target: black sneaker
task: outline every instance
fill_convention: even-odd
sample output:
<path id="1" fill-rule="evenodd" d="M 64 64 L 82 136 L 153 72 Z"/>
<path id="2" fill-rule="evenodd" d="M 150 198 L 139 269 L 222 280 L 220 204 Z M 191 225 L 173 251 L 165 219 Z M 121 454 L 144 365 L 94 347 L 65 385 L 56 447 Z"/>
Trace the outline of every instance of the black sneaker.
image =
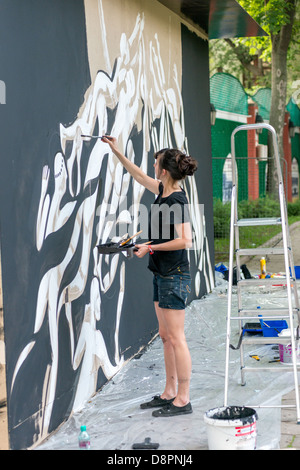
<path id="1" fill-rule="evenodd" d="M 145 409 L 157 407 L 161 407 L 172 403 L 175 398 L 175 397 L 171 399 L 165 399 L 160 397 L 160 395 L 155 395 L 151 401 L 140 404 L 140 408 L 143 409 Z"/>
<path id="2" fill-rule="evenodd" d="M 192 407 L 190 402 L 186 405 L 182 407 L 177 407 L 172 403 L 165 406 L 159 410 L 157 410 L 152 413 L 152 416 L 157 417 L 164 417 L 181 415 L 188 414 L 192 413 Z"/>

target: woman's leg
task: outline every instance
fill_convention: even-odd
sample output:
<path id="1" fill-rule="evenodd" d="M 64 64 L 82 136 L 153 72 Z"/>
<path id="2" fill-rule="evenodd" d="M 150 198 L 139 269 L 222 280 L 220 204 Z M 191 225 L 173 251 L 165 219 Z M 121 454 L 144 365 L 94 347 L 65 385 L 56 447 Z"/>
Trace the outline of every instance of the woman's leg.
<path id="1" fill-rule="evenodd" d="M 166 328 L 166 343 L 171 345 L 173 350 L 174 355 L 176 372 L 178 384 L 178 389 L 176 397 L 173 403 L 176 407 L 184 406 L 190 401 L 189 392 L 191 372 L 191 367 L 192 367 L 190 354 L 185 337 L 184 328 L 185 310 L 165 309 L 161 308 L 160 312 L 162 315 L 164 324 Z"/>
<path id="2" fill-rule="evenodd" d="M 154 302 L 156 313 L 158 319 L 159 325 L 159 334 L 162 340 L 164 349 L 164 356 L 166 377 L 166 381 L 165 388 L 162 394 L 161 393 L 161 398 L 169 399 L 174 398 L 177 394 L 177 378 L 175 356 L 174 349 L 172 344 L 168 338 L 167 327 L 164 317 L 163 313 L 163 309 L 158 306 L 158 302 Z"/>

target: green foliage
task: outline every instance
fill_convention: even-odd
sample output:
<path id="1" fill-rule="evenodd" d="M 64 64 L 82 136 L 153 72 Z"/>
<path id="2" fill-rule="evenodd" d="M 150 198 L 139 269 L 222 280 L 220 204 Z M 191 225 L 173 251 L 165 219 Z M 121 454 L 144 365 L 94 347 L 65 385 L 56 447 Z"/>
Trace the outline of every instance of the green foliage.
<path id="1" fill-rule="evenodd" d="M 238 210 L 239 218 L 253 218 L 276 217 L 280 217 L 280 208 L 278 200 L 277 200 L 267 195 L 265 197 L 254 200 L 245 200 L 238 203 Z M 214 238 L 225 238 L 229 236 L 230 230 L 231 202 L 224 203 L 219 199 L 214 199 L 213 211 L 214 221 Z M 288 217 L 296 216 L 300 216 L 300 200 L 292 203 L 290 201 L 287 206 Z"/>
<path id="2" fill-rule="evenodd" d="M 266 195 L 265 197 L 252 200 L 242 201 L 239 203 L 238 212 L 240 218 L 254 218 L 273 217 L 277 217 L 280 213 L 280 209 L 279 202 L 270 196 Z"/>
<path id="3" fill-rule="evenodd" d="M 290 21 L 289 14 L 290 11 L 293 6 L 293 0 L 268 0 L 267 2 L 264 0 L 237 0 L 240 5 L 258 22 L 267 33 L 272 34 L 278 34 L 283 26 L 287 24 Z"/>
<path id="4" fill-rule="evenodd" d="M 289 12 L 294 0 L 237 0 L 240 5 L 252 16 L 269 35 L 266 37 L 250 37 L 227 40 L 218 40 L 210 41 L 210 63 L 211 75 L 221 68 L 225 72 L 231 74 L 243 82 L 249 93 L 254 92 L 253 83 L 257 87 L 270 87 L 271 83 L 271 73 L 270 66 L 272 58 L 272 48 L 271 35 L 279 34 L 283 26 L 289 22 Z M 300 66 L 299 56 L 300 52 L 299 46 L 300 40 L 300 0 L 295 0 L 296 4 L 296 15 L 294 19 L 292 39 L 289 46 L 287 58 L 288 60 L 288 100 L 293 92 L 292 87 L 293 82 L 297 80 L 299 76 Z M 263 66 L 256 67 L 254 64 L 257 57 Z"/>
<path id="5" fill-rule="evenodd" d="M 300 200 L 297 200 L 297 201 L 293 203 L 289 203 L 287 204 L 288 216 L 300 216 Z"/>
<path id="6" fill-rule="evenodd" d="M 238 203 L 238 210 L 239 218 L 253 218 L 274 217 L 278 217 L 280 214 L 279 202 L 271 197 L 267 196 L 254 200 L 245 200 Z M 230 230 L 230 223 L 231 203 L 227 202 L 223 204 L 220 199 L 214 199 L 214 238 L 225 238 L 229 236 Z M 300 210 L 300 202 L 299 204 L 299 212 Z M 296 213 L 291 215 L 297 215 Z"/>
<path id="7" fill-rule="evenodd" d="M 230 232 L 230 225 L 231 207 L 231 203 L 229 202 L 223 204 L 220 199 L 215 199 L 213 205 L 214 227 L 214 237 L 219 238 L 228 237 Z"/>
<path id="8" fill-rule="evenodd" d="M 231 202 L 224 203 L 219 199 L 214 199 L 214 234 L 215 262 L 223 261 L 228 258 L 229 248 L 230 224 Z M 276 217 L 280 216 L 279 203 L 270 197 L 266 197 L 258 199 L 254 201 L 243 201 L 239 203 L 238 212 L 239 218 L 272 217 Z M 281 231 L 281 225 L 275 225 L 267 227 L 263 226 L 245 227 L 241 228 L 239 235 L 241 247 L 260 246 Z M 300 200 L 287 204 L 289 223 L 290 224 L 300 220 Z"/>

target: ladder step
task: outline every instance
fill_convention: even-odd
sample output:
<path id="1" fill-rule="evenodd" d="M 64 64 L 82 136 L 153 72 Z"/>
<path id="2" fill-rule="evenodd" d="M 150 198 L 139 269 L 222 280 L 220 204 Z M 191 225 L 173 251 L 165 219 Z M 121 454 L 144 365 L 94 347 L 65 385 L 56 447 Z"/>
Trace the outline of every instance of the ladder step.
<path id="1" fill-rule="evenodd" d="M 291 337 L 289 336 L 283 336 L 281 337 L 277 336 L 273 337 L 261 336 L 248 336 L 244 336 L 242 340 L 243 344 L 253 345 L 254 344 L 258 345 L 277 344 L 290 344 L 291 342 Z"/>
<path id="2" fill-rule="evenodd" d="M 292 362 L 289 366 L 285 366 L 280 363 L 277 364 L 279 364 L 278 367 L 275 363 L 273 367 L 263 367 L 265 366 L 249 367 L 247 366 L 243 367 L 243 371 L 251 372 L 270 371 L 277 372 L 288 371 L 292 372 L 293 370 L 293 366 Z M 300 363 L 297 363 L 297 368 L 300 368 Z M 296 406 L 290 405 L 287 407 L 294 407 Z"/>
<path id="3" fill-rule="evenodd" d="M 278 318 L 279 315 L 281 319 L 282 318 L 289 318 L 289 309 L 287 308 L 274 308 L 270 309 L 239 309 L 238 314 L 245 318 L 249 316 L 251 316 L 251 318 L 258 318 L 258 314 L 261 318 L 267 318 L 271 319 L 271 315 L 273 319 L 274 318 Z M 293 314 L 297 314 L 300 310 L 297 308 L 292 308 Z M 238 318 L 236 317 L 231 317 L 234 318 Z"/>
<path id="4" fill-rule="evenodd" d="M 241 219 L 237 221 L 236 225 L 240 227 L 247 226 L 252 226 L 271 225 L 280 225 L 281 223 L 281 217 L 277 217 L 279 218 L 249 218 Z"/>
<path id="5" fill-rule="evenodd" d="M 254 256 L 255 255 L 262 255 L 264 256 L 269 254 L 272 255 L 284 255 L 284 249 L 282 248 L 245 248 L 243 249 L 238 249 L 236 250 L 236 254 L 240 256 L 250 255 Z"/>
<path id="6" fill-rule="evenodd" d="M 231 320 L 259 320 L 259 317 L 257 316 L 250 316 L 246 315 L 248 316 L 233 316 L 232 315 Z M 274 316 L 265 315 L 261 315 L 261 319 L 262 318 L 270 320 L 278 320 L 278 316 L 272 315 Z M 280 315 L 280 319 L 288 319 L 291 317 L 288 315 Z"/>
<path id="7" fill-rule="evenodd" d="M 267 278 L 263 279 L 247 279 L 238 280 L 237 283 L 238 286 L 248 286 L 246 287 L 253 286 L 273 285 L 276 286 L 286 284 L 287 280 L 284 278 Z M 291 281 L 295 281 L 295 279 L 291 278 L 290 279 Z"/>

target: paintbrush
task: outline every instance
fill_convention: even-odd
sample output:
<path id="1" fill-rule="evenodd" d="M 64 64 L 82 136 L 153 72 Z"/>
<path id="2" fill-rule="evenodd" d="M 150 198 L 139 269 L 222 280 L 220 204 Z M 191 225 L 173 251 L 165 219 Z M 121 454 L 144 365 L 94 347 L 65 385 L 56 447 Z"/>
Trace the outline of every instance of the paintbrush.
<path id="1" fill-rule="evenodd" d="M 142 233 L 142 230 L 138 232 L 137 233 L 130 237 L 125 241 L 120 244 L 120 246 L 123 246 L 135 237 L 141 233 Z"/>
<path id="2" fill-rule="evenodd" d="M 112 137 L 110 137 L 106 135 L 102 136 L 104 135 L 99 136 L 101 135 L 94 136 L 96 135 L 86 135 L 82 134 L 81 136 L 83 140 L 98 139 L 103 139 L 104 137 L 108 139 L 108 140 L 112 140 Z"/>

